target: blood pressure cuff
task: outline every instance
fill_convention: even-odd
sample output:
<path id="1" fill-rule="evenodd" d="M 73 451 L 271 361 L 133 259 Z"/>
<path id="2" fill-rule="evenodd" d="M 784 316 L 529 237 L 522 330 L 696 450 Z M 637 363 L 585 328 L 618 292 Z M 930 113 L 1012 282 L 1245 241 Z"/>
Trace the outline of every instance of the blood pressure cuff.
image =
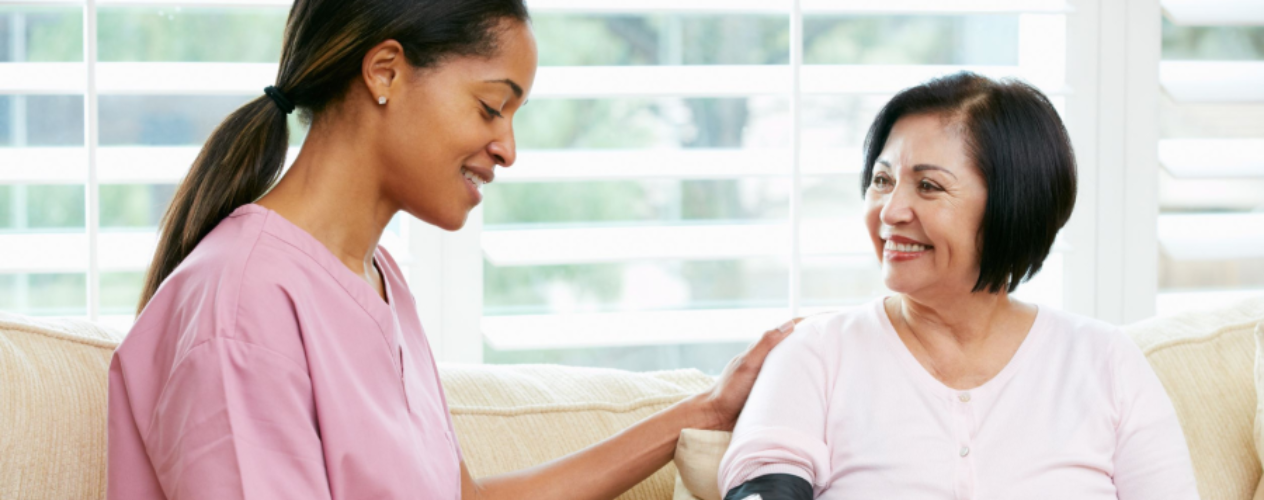
<path id="1" fill-rule="evenodd" d="M 754 495 L 763 500 L 813 500 L 813 489 L 811 484 L 805 479 L 789 474 L 769 474 L 752 479 L 729 491 L 723 500 L 744 500 Z"/>

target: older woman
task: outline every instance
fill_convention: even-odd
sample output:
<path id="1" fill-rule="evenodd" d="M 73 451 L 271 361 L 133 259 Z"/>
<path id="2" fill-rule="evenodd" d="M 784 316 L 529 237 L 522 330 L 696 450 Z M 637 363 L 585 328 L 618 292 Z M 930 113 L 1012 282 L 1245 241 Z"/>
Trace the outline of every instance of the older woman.
<path id="1" fill-rule="evenodd" d="M 862 178 L 868 231 L 892 295 L 859 307 L 810 319 L 770 354 L 737 425 L 720 470 L 720 490 L 739 500 L 758 492 L 765 499 L 1017 499 L 1136 500 L 1195 499 L 1198 495 L 1185 442 L 1168 396 L 1138 348 L 1116 326 L 1016 300 L 1009 294 L 1041 268 L 1058 232 L 1071 215 L 1076 189 L 1076 167 L 1068 136 L 1054 108 L 1038 90 L 1017 81 L 997 82 L 965 72 L 904 90 L 882 109 L 870 129 Z"/>

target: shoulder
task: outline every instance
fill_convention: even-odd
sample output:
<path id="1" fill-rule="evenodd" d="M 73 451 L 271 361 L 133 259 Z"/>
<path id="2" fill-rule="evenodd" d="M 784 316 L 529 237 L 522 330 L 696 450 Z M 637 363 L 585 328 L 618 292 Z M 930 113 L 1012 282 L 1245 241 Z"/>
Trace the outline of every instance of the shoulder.
<path id="1" fill-rule="evenodd" d="M 1118 377 L 1152 373 L 1144 355 L 1137 344 L 1118 326 L 1082 315 L 1050 309 L 1041 309 L 1049 341 L 1045 343 L 1045 359 L 1060 360 L 1069 368 L 1076 367 L 1085 373 L 1095 373 L 1103 379 L 1116 383 Z"/>
<path id="2" fill-rule="evenodd" d="M 806 330 L 810 330 L 818 337 L 828 337 L 845 338 L 853 336 L 871 334 L 885 330 L 886 324 L 885 311 L 883 307 L 884 299 L 880 298 L 862 304 L 841 308 L 837 310 L 807 317 L 800 325 Z"/>
<path id="3" fill-rule="evenodd" d="M 1063 366 L 1095 379 L 1099 383 L 1114 406 L 1117 424 L 1126 418 L 1147 420 L 1174 417 L 1172 407 L 1162 383 L 1139 345 L 1119 327 L 1102 321 L 1066 312 L 1059 312 L 1053 315 L 1059 328 L 1052 337 L 1061 344 L 1049 359 L 1061 359 Z"/>
<path id="4" fill-rule="evenodd" d="M 801 350 L 819 353 L 830 352 L 839 352 L 844 345 L 863 343 L 871 339 L 879 338 L 885 330 L 881 298 L 864 304 L 845 307 L 837 310 L 805 317 L 796 327 L 794 332 L 782 342 L 786 350 Z"/>
<path id="5" fill-rule="evenodd" d="M 170 349 L 178 360 L 179 353 L 214 338 L 241 338 L 243 319 L 252 325 L 260 317 L 268 318 L 267 324 L 275 328 L 297 325 L 290 314 L 285 314 L 290 300 L 287 290 L 295 286 L 285 283 L 294 279 L 295 258 L 266 243 L 269 237 L 265 229 L 269 213 L 260 207 L 248 205 L 240 208 L 222 221 L 208 234 L 163 283 L 137 319 L 120 350 L 140 349 L 145 351 Z"/>
<path id="6" fill-rule="evenodd" d="M 156 295 L 168 295 L 178 303 L 187 305 L 192 302 L 214 306 L 217 313 L 231 315 L 240 303 L 279 297 L 280 291 L 306 268 L 305 257 L 268 229 L 275 222 L 268 220 L 277 215 L 257 205 L 247 205 L 239 208 L 217 225 L 197 246 L 165 281 Z"/>
<path id="7" fill-rule="evenodd" d="M 1110 354 L 1123 346 L 1132 345 L 1132 341 L 1120 327 L 1091 317 L 1042 306 L 1041 305 L 1037 320 L 1039 328 L 1046 329 L 1055 344 L 1070 348 L 1081 348 Z"/>

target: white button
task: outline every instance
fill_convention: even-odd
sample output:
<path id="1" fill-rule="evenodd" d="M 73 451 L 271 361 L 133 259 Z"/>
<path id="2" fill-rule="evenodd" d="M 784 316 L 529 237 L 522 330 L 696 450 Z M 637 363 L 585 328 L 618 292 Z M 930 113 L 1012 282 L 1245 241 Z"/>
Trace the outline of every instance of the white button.
<path id="1" fill-rule="evenodd" d="M 963 392 L 958 395 L 960 401 L 964 403 L 970 402 L 971 398 L 971 394 L 967 392 Z"/>
<path id="2" fill-rule="evenodd" d="M 960 450 L 959 454 L 960 454 L 961 457 L 965 457 L 969 455 L 970 451 L 971 450 L 967 447 L 963 446 Z"/>

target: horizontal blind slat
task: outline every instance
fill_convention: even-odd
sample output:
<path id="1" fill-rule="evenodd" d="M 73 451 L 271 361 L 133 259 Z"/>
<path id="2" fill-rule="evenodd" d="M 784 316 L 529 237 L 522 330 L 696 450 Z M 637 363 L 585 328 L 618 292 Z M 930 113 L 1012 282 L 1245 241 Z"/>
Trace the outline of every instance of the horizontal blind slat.
<path id="1" fill-rule="evenodd" d="M 1159 69 L 1161 86 L 1175 101 L 1189 103 L 1230 103 L 1241 102 L 1260 103 L 1264 102 L 1264 61 L 1162 61 Z"/>
<path id="2" fill-rule="evenodd" d="M 787 94 L 790 87 L 790 67 L 776 65 L 693 65 L 689 66 L 614 66 L 540 67 L 531 98 L 706 97 L 732 97 Z M 275 80 L 276 64 L 266 63 L 110 62 L 98 63 L 98 92 L 103 95 L 261 95 L 263 89 Z M 1027 75 L 1020 66 L 890 65 L 808 65 L 803 68 L 803 93 L 811 94 L 889 95 L 932 78 L 961 71 L 971 71 L 995 78 L 1014 76 L 1026 78 L 1051 96 L 1066 95 L 1072 91 L 1062 83 L 1039 80 L 1039 75 Z M 0 94 L 71 94 L 83 92 L 83 63 L 0 63 Z"/>

